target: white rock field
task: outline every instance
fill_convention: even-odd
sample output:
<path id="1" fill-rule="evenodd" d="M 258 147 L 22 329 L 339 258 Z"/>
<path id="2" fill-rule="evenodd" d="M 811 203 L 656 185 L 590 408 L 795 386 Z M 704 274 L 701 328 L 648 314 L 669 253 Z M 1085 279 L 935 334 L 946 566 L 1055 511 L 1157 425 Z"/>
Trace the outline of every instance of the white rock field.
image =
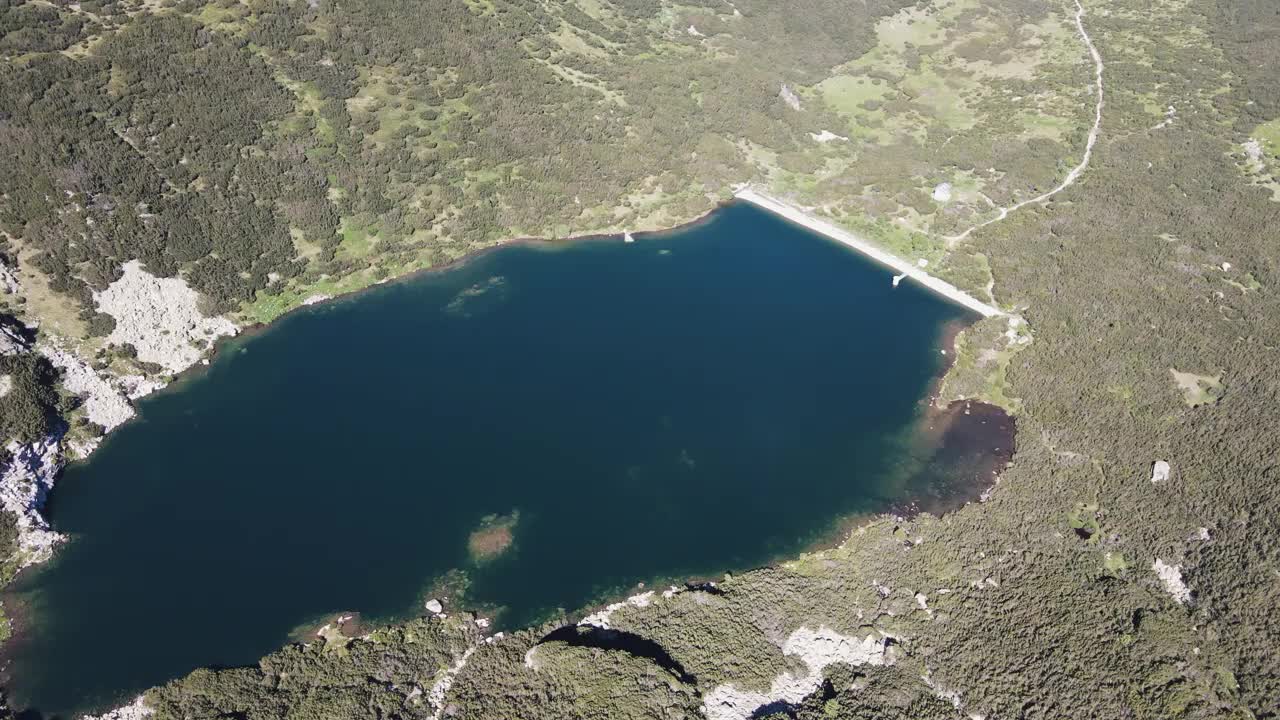
<path id="1" fill-rule="evenodd" d="M 98 373 L 75 354 L 55 344 L 40 344 L 36 350 L 62 372 L 63 388 L 84 398 L 84 406 L 89 420 L 103 427 L 108 432 L 134 416 L 134 409 L 122 391 L 113 383 Z"/>
<path id="2" fill-rule="evenodd" d="M 205 351 L 195 343 L 210 344 L 219 337 L 237 335 L 238 327 L 225 318 L 205 316 L 198 308 L 200 296 L 180 278 L 158 278 L 143 269 L 140 261 L 134 260 L 123 265 L 123 276 L 100 293 L 94 294 L 98 310 L 115 318 L 116 327 L 107 339 L 110 344 L 130 344 L 136 348 L 138 360 L 157 364 L 172 372 L 179 372 L 199 361 Z"/>
<path id="3" fill-rule="evenodd" d="M 61 466 L 58 439 L 51 437 L 28 445 L 12 442 L 6 447 L 13 457 L 5 464 L 0 466 L 0 507 L 15 515 L 18 533 L 17 566 L 21 568 L 47 560 L 62 537 L 53 531 L 39 512 Z"/>
<path id="4" fill-rule="evenodd" d="M 794 631 L 783 644 L 782 650 L 784 655 L 796 657 L 807 667 L 807 672 L 799 675 L 786 671 L 774 679 L 767 693 L 739 689 L 733 684 L 719 685 L 704 697 L 703 711 L 708 720 L 746 720 L 754 715 L 761 707 L 775 703 L 797 704 L 820 687 L 825 667 L 837 663 L 845 663 L 851 665 L 881 665 L 886 663 L 884 640 L 873 633 L 862 639 L 845 635 L 821 625 L 816 631 L 803 627 Z"/>
<path id="5" fill-rule="evenodd" d="M 122 277 L 94 297 L 99 310 L 115 318 L 117 325 L 106 341 L 115 344 L 130 344 L 137 349 L 139 360 L 154 363 L 171 372 L 180 372 L 200 360 L 206 347 L 218 337 L 237 334 L 239 328 L 224 318 L 203 316 L 198 307 L 199 295 L 180 278 L 155 278 L 137 260 L 124 264 Z M 95 439 L 68 440 L 59 433 L 29 445 L 9 444 L 12 459 L 0 467 L 0 505 L 18 518 L 18 548 L 15 556 L 20 567 L 46 561 L 62 537 L 51 531 L 40 511 L 63 463 L 63 451 L 74 457 L 86 457 L 98 445 Z M 115 376 L 97 371 L 55 337 L 45 337 L 34 349 L 60 371 L 63 389 L 82 398 L 86 418 L 108 432 L 136 415 L 130 401 L 163 387 L 164 382 L 139 375 Z M 20 352 L 27 348 L 22 339 L 4 330 L 0 332 L 0 352 Z M 0 395 L 8 385 L 0 380 Z"/>

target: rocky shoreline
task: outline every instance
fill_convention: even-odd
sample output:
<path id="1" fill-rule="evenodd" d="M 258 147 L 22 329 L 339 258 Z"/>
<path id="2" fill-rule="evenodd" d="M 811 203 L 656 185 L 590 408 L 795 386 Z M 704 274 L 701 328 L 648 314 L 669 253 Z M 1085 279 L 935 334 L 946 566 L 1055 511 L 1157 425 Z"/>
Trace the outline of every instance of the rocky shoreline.
<path id="1" fill-rule="evenodd" d="M 41 512 L 62 466 L 60 437 L 51 436 L 38 442 L 24 445 L 12 441 L 6 447 L 11 457 L 0 469 L 0 508 L 14 514 L 18 531 L 16 557 L 12 558 L 18 570 L 49 559 L 54 549 L 63 537 L 52 530 Z"/>
<path id="2" fill-rule="evenodd" d="M 32 343 L 13 333 L 5 332 L 0 354 L 38 353 L 60 372 L 62 389 L 81 398 L 85 419 L 103 434 L 72 433 L 64 419 L 46 436 L 29 443 L 10 441 L 5 445 L 9 458 L 0 464 L 0 507 L 17 517 L 17 547 L 14 555 L 4 560 L 15 572 L 49 560 L 63 537 L 52 530 L 43 514 L 44 505 L 67 461 L 86 459 L 100 444 L 104 436 L 136 416 L 133 401 L 166 387 L 168 381 L 162 377 L 97 370 L 56 335 Z M 133 347 L 140 357 L 170 373 L 180 373 L 200 362 L 215 339 L 237 334 L 240 329 L 226 318 L 205 318 L 198 309 L 199 296 L 179 278 L 155 278 L 136 262 L 126 263 L 123 276 L 95 297 L 101 311 L 112 317 L 116 324 L 107 343 Z"/>

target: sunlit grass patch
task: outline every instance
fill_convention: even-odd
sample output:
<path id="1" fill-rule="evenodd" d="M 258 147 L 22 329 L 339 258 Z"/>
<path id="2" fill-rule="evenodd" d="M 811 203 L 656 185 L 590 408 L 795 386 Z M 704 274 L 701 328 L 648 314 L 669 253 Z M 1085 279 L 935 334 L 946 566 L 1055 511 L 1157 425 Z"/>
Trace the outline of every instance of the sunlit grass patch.
<path id="1" fill-rule="evenodd" d="M 1280 118 L 1273 120 L 1258 126 L 1252 133 L 1252 137 L 1260 142 L 1266 152 L 1274 158 L 1280 157 Z"/>
<path id="2" fill-rule="evenodd" d="M 883 80 L 860 75 L 836 75 L 821 82 L 817 87 L 829 106 L 839 112 L 850 115 L 857 115 L 868 110 L 863 105 L 868 101 L 879 101 L 896 92 L 894 88 Z"/>
<path id="3" fill-rule="evenodd" d="M 1211 376 L 1179 371 L 1171 368 L 1170 371 L 1173 377 L 1174 382 L 1182 393 L 1184 400 L 1188 406 L 1193 408 L 1208 404 L 1216 403 L 1221 397 L 1223 393 L 1221 375 Z"/>

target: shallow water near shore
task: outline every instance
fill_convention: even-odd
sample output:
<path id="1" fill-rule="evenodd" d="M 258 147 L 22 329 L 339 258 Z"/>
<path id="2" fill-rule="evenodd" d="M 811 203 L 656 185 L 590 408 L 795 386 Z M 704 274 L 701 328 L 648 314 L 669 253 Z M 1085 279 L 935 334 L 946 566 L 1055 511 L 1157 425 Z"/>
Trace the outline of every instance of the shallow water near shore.
<path id="1" fill-rule="evenodd" d="M 507 247 L 440 275 L 427 275 L 286 316 L 270 330 L 227 344 L 207 372 L 140 404 L 140 419 L 113 434 L 89 462 L 68 468 L 48 507 L 54 527 L 72 537 L 49 566 L 23 575 L 6 598 L 21 614 L 20 636 L 8 650 L 8 684 L 14 706 L 56 716 L 109 707 L 198 667 L 250 664 L 288 640 L 300 624 L 339 610 L 358 611 L 366 623 L 420 614 L 430 586 L 451 570 L 466 573 L 465 604 L 503 608 L 496 625 L 514 628 L 561 608 L 574 609 L 646 580 L 710 575 L 757 566 L 816 542 L 850 514 L 908 508 L 943 509 L 973 495 L 1007 456 L 1011 430 L 1002 415 L 929 412 L 927 394 L 946 361 L 947 330 L 974 317 L 908 282 L 893 289 L 890 272 L 818 236 L 745 204 L 732 204 L 694 226 L 624 244 L 620 238 L 553 247 Z"/>

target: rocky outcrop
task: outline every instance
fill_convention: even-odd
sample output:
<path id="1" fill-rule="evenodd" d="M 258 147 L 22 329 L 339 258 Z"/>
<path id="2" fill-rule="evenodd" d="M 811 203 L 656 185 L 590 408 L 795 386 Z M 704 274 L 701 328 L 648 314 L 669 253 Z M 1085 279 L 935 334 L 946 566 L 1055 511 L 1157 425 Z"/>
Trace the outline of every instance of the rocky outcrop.
<path id="1" fill-rule="evenodd" d="M 16 272 L 13 268 L 10 267 L 0 258 L 0 294 L 15 294 L 19 293 L 21 289 Z"/>
<path id="2" fill-rule="evenodd" d="M 98 310 L 116 319 L 116 326 L 108 338 L 108 343 L 134 346 L 139 360 L 159 365 L 174 373 L 182 371 L 199 361 L 208 347 L 218 338 L 237 334 L 239 328 L 226 318 L 205 316 L 199 309 L 200 295 L 180 278 L 158 278 L 145 270 L 139 261 L 135 260 L 123 265 L 123 276 L 94 297 Z"/>
<path id="3" fill-rule="evenodd" d="M 51 558 L 55 546 L 62 540 L 62 536 L 52 531 L 40 511 L 62 465 L 59 437 L 51 436 L 37 442 L 25 445 L 10 441 L 6 448 L 11 456 L 0 468 L 0 508 L 15 515 L 18 533 L 17 546 L 12 560 L 19 569 Z"/>
<path id="4" fill-rule="evenodd" d="M 91 438 L 69 441 L 60 432 L 30 445 L 10 442 L 7 448 L 12 457 L 0 470 L 0 507 L 16 516 L 19 535 L 15 559 L 19 569 L 49 559 L 62 537 L 51 530 L 41 511 L 64 462 L 64 456 L 87 457 L 97 446 L 99 440 Z M 35 350 L 61 371 L 63 389 L 82 397 L 87 419 L 109 432 L 133 417 L 135 412 L 130 400 L 163 387 L 163 383 L 140 376 L 126 376 L 119 379 L 98 373 L 73 352 L 65 349 L 54 340 L 38 344 Z"/>
<path id="5" fill-rule="evenodd" d="M 1152 483 L 1162 483 L 1169 479 L 1171 471 L 1171 466 L 1166 460 L 1156 460 L 1152 466 L 1152 473 L 1150 479 Z"/>
<path id="6" fill-rule="evenodd" d="M 790 107 L 794 110 L 798 111 L 802 110 L 802 104 L 798 95 L 787 85 L 783 84 L 779 93 L 779 97 Z"/>
<path id="7" fill-rule="evenodd" d="M 26 349 L 26 342 L 13 330 L 3 325 L 0 325 L 0 355 L 16 354 Z"/>
<path id="8" fill-rule="evenodd" d="M 848 141 L 848 137 L 839 135 L 825 129 L 818 133 L 809 133 L 811 138 L 817 142 L 822 143 L 826 143 L 838 140 L 839 141 Z"/>
<path id="9" fill-rule="evenodd" d="M 439 720 L 445 708 L 445 699 L 456 677 L 465 667 L 469 659 L 475 651 L 477 647 L 470 647 L 458 658 L 454 665 L 439 672 L 436 680 L 428 694 L 428 701 L 433 709 L 432 720 Z"/>
<path id="10" fill-rule="evenodd" d="M 12 442 L 7 446 L 11 458 L 0 470 L 0 505 L 17 517 L 18 545 L 13 558 L 19 569 L 49 560 L 62 537 L 51 529 L 41 513 L 67 454 L 77 457 L 87 457 L 97 446 L 97 439 L 82 439 L 69 443 L 60 432 L 28 445 Z M 61 371 L 64 389 L 84 398 L 84 410 L 89 420 L 109 431 L 133 416 L 133 406 L 125 394 L 125 386 L 142 395 L 164 385 L 143 379 L 131 386 L 96 372 L 75 354 L 52 342 L 43 342 L 35 349 Z"/>
<path id="11" fill-rule="evenodd" d="M 1248 159 L 1253 169 L 1260 170 L 1264 167 L 1263 163 L 1264 153 L 1262 145 L 1257 139 L 1251 138 L 1243 144 L 1243 148 Z"/>
<path id="12" fill-rule="evenodd" d="M 101 310 L 116 318 L 117 325 L 108 341 L 133 345 L 142 361 L 155 363 L 172 372 L 183 370 L 201 359 L 205 346 L 218 337 L 237 333 L 236 326 L 223 318 L 206 318 L 197 307 L 199 296 L 179 278 L 157 278 L 149 274 L 135 261 L 125 265 L 124 276 L 95 297 Z M 97 438 L 70 439 L 59 432 L 32 444 L 8 443 L 10 458 L 0 469 L 0 506 L 15 516 L 19 535 L 14 560 L 19 569 L 48 559 L 62 537 L 52 531 L 41 512 L 66 456 L 86 457 L 98 446 Z M 141 375 L 116 376 L 97 371 L 55 337 L 41 339 L 33 348 L 14 330 L 0 325 L 0 354 L 36 351 L 60 371 L 62 389 L 81 397 L 86 418 L 107 433 L 136 415 L 131 401 L 165 386 L 163 381 Z"/>
<path id="13" fill-rule="evenodd" d="M 143 720 L 153 714 L 154 710 L 146 706 L 143 696 L 139 696 L 133 703 L 120 707 L 97 716 L 88 715 L 82 716 L 81 720 Z"/>
<path id="14" fill-rule="evenodd" d="M 1181 565 L 1168 565 L 1158 558 L 1153 561 L 1152 568 L 1166 591 L 1180 604 L 1188 604 L 1192 598 L 1192 592 L 1183 579 Z"/>
<path id="15" fill-rule="evenodd" d="M 99 425 L 107 432 L 133 417 L 135 412 L 127 397 L 112 379 L 102 376 L 74 353 L 62 347 L 55 341 L 41 343 L 36 350 L 61 371 L 64 390 L 83 397 L 85 410 L 89 420 Z"/>
<path id="16" fill-rule="evenodd" d="M 87 456 L 98 444 L 91 438 L 68 443 L 60 430 L 42 439 L 25 445 L 12 440 L 5 446 L 9 458 L 0 468 L 0 508 L 14 515 L 18 532 L 17 547 L 10 559 L 19 569 L 48 560 L 63 537 L 52 531 L 42 514 L 43 507 L 61 469 L 66 450 L 78 457 Z M 89 420 L 107 430 L 113 429 L 133 416 L 134 410 L 124 392 L 114 379 L 101 376 L 75 354 L 54 341 L 45 341 L 33 349 L 61 371 L 62 388 L 83 398 L 85 411 Z M 0 355 L 31 350 L 22 337 L 0 326 Z M 154 385 L 145 385 L 146 392 L 154 389 Z"/>
<path id="17" fill-rule="evenodd" d="M 122 375 L 117 380 L 120 389 L 131 400 L 141 398 L 165 387 L 166 383 L 160 380 L 156 380 L 142 375 Z"/>
<path id="18" fill-rule="evenodd" d="M 787 638 L 782 648 L 783 655 L 797 658 L 807 669 L 805 673 L 784 672 L 774 679 L 767 693 L 741 689 L 731 683 L 718 686 L 705 696 L 703 708 L 705 716 L 710 720 L 744 720 L 764 714 L 761 710 L 781 705 L 795 706 L 821 686 L 824 668 L 840 662 L 853 666 L 886 664 L 886 640 L 874 632 L 861 639 L 844 635 L 823 625 L 815 630 L 804 627 L 798 628 Z"/>
<path id="19" fill-rule="evenodd" d="M 0 510 L 13 514 L 18 533 L 17 544 L 12 557 L 0 559 L 13 561 L 19 569 L 46 560 L 52 555 L 53 549 L 62 538 L 52 531 L 40 511 L 61 467 L 60 437 L 53 435 L 31 444 L 22 444 L 11 440 L 4 446 L 8 457 L 0 466 Z M 0 355 L 15 354 L 29 350 L 26 340 L 7 327 L 0 325 Z M 0 381 L 0 395 L 4 394 L 4 381 L 9 376 L 4 376 Z M 0 438 L 0 444 L 8 439 Z"/>
<path id="20" fill-rule="evenodd" d="M 595 613 L 590 614 L 579 621 L 578 626 L 592 626 L 603 629 L 611 629 L 610 620 L 613 613 L 621 609 L 629 606 L 637 608 L 644 608 L 650 605 L 654 595 L 653 590 L 630 597 L 622 602 L 614 603 Z"/>

